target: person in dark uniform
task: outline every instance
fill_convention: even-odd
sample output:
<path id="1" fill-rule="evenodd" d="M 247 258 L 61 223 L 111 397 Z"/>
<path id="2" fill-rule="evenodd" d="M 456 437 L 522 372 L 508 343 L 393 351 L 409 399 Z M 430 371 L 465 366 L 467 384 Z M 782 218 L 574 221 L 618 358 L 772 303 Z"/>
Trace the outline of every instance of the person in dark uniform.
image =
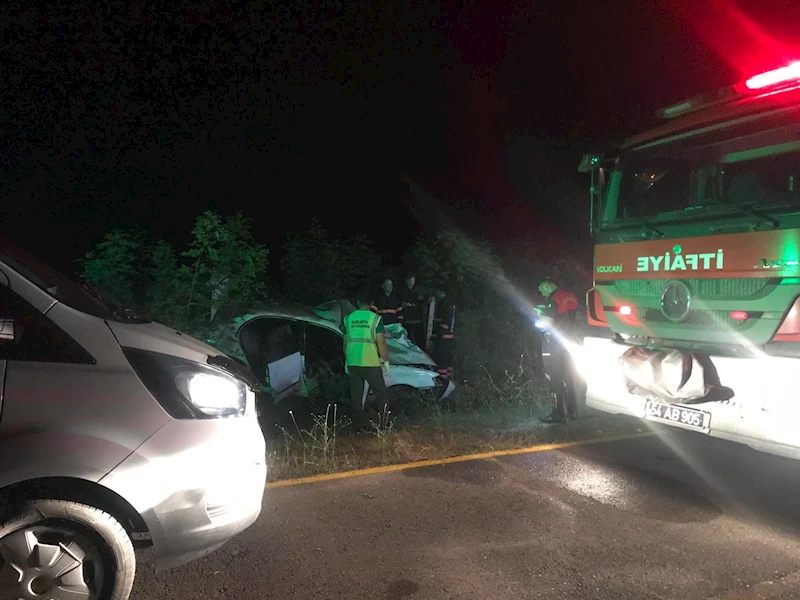
<path id="1" fill-rule="evenodd" d="M 571 356 L 561 340 L 569 340 L 573 337 L 578 305 L 577 297 L 571 291 L 560 288 L 548 277 L 539 286 L 539 290 L 546 302 L 536 310 L 547 323 L 547 328 L 556 334 L 545 333 L 542 345 L 542 352 L 550 382 L 550 389 L 553 400 L 553 406 L 551 414 L 543 420 L 549 423 L 560 422 L 577 419 L 577 405 Z"/>
<path id="2" fill-rule="evenodd" d="M 398 288 L 397 294 L 402 302 L 404 326 L 408 334 L 409 340 L 418 346 L 424 347 L 425 343 L 425 335 L 423 325 L 423 303 L 426 297 L 426 293 L 417 282 L 414 274 L 409 274 L 405 279 L 405 283 Z"/>
<path id="3" fill-rule="evenodd" d="M 378 293 L 371 307 L 372 310 L 382 317 L 383 325 L 391 325 L 397 323 L 403 323 L 404 319 L 403 308 L 402 302 L 398 296 L 393 290 L 393 284 L 392 280 L 387 278 L 383 282 L 381 289 Z"/>
<path id="4" fill-rule="evenodd" d="M 456 320 L 456 307 L 444 290 L 438 289 L 436 293 L 436 311 L 434 319 L 434 334 L 435 338 L 434 359 L 437 364 L 437 371 L 443 379 L 449 380 L 454 376 L 453 357 L 453 348 Z"/>

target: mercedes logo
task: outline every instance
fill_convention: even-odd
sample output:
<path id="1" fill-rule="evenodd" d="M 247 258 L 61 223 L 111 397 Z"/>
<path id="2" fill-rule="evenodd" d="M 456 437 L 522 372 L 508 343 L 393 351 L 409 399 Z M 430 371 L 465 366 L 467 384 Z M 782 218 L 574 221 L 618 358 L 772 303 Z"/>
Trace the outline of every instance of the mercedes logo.
<path id="1" fill-rule="evenodd" d="M 689 288 L 682 281 L 671 281 L 664 288 L 661 297 L 661 312 L 669 319 L 676 322 L 681 321 L 686 317 L 689 311 L 691 297 Z"/>

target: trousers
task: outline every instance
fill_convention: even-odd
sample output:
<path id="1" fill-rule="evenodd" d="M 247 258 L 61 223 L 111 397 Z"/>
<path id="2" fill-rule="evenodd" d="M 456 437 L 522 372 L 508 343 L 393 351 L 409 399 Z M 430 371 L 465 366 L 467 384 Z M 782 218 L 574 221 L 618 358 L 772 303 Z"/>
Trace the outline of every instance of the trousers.
<path id="1" fill-rule="evenodd" d="M 368 421 L 362 400 L 365 380 L 374 393 L 378 404 L 379 416 L 383 414 L 385 409 L 388 405 L 388 393 L 381 367 L 348 366 L 349 376 L 351 408 L 353 415 L 353 428 L 360 428 L 366 426 Z"/>
<path id="2" fill-rule="evenodd" d="M 543 342 L 543 360 L 546 373 L 549 377 L 550 391 L 553 397 L 552 414 L 564 419 L 577 417 L 577 404 L 574 377 L 571 356 L 565 347 L 555 339 L 552 338 Z"/>

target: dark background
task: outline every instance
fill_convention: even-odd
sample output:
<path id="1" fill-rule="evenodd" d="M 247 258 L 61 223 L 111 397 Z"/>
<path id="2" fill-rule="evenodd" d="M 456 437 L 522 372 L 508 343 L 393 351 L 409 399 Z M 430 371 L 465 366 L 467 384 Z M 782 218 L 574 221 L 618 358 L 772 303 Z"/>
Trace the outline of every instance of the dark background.
<path id="1" fill-rule="evenodd" d="M 653 121 L 654 110 L 791 60 L 791 33 L 797 31 L 798 11 L 790 1 L 563 0 L 412 3 L 398 0 L 335 2 L 228 2 L 156 3 L 140 1 L 49 6 L 25 2 L 3 4 L 1 18 L 3 42 L 0 153 L 0 209 L 2 232 L 60 266 L 69 267 L 112 227 L 138 224 L 178 245 L 186 242 L 195 216 L 207 209 L 253 216 L 257 240 L 269 244 L 275 262 L 287 232 L 303 230 L 312 215 L 343 236 L 363 231 L 375 240 L 378 251 L 400 257 L 416 235 L 433 231 L 443 218 L 499 243 L 525 235 L 549 245 L 568 240 L 589 241 L 587 224 L 588 182 L 576 169 L 582 152 L 593 145 L 618 140 Z M 415 199 L 397 176 L 401 170 L 432 195 Z"/>

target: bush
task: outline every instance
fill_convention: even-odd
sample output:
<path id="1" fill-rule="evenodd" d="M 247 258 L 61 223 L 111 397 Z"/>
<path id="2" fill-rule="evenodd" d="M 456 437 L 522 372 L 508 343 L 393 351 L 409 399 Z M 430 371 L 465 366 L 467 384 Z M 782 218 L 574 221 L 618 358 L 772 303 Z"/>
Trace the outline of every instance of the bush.
<path id="1" fill-rule="evenodd" d="M 487 241 L 468 236 L 451 226 L 442 231 L 432 241 L 419 243 L 414 251 L 421 282 L 436 286 L 442 286 L 455 301 L 457 308 L 456 335 L 454 345 L 454 368 L 458 386 L 458 403 L 463 410 L 491 410 L 523 406 L 526 402 L 534 406 L 549 402 L 541 373 L 541 340 L 533 325 L 535 317 L 534 306 L 542 301 L 537 289 L 538 280 L 548 275 L 581 297 L 586 289 L 586 272 L 578 258 L 560 256 L 556 261 L 545 261 L 534 241 L 526 239 L 508 245 L 505 255 L 501 257 Z"/>

